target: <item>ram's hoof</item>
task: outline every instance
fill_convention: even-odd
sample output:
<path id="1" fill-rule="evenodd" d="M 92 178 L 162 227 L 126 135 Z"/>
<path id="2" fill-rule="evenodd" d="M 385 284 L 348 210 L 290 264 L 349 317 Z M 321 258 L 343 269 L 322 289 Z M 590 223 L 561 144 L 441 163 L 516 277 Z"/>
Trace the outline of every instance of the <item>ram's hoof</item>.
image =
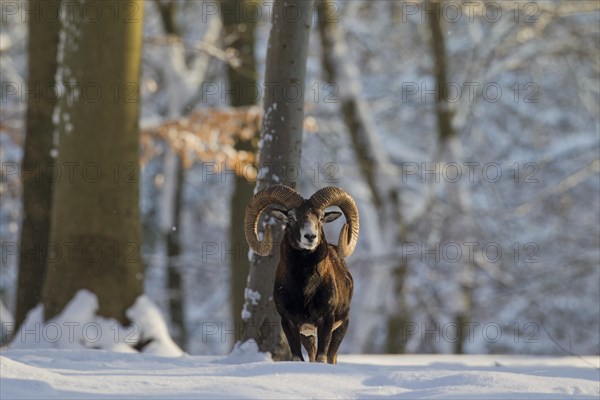
<path id="1" fill-rule="evenodd" d="M 292 357 L 292 361 L 296 362 L 297 361 L 303 361 L 300 357 L 294 356 Z"/>
<path id="2" fill-rule="evenodd" d="M 318 355 L 316 359 L 317 362 L 321 363 L 325 363 L 327 362 L 327 358 L 326 355 Z"/>

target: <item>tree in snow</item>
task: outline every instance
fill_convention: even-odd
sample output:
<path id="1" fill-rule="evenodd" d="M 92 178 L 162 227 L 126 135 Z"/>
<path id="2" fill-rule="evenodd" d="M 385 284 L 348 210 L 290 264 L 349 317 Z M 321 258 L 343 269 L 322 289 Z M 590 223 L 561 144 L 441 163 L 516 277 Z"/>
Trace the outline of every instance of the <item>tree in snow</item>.
<path id="1" fill-rule="evenodd" d="M 223 24 L 223 38 L 225 51 L 233 53 L 238 63 L 228 63 L 227 68 L 228 84 L 232 91 L 230 102 L 231 106 L 236 107 L 254 106 L 257 102 L 258 98 L 257 74 L 255 56 L 255 38 L 256 16 L 252 16 L 247 11 L 254 0 L 221 0 L 221 16 Z M 243 225 L 245 208 L 253 194 L 254 184 L 247 173 L 238 173 L 234 179 L 234 187 L 231 200 L 229 236 L 232 247 L 247 249 Z M 231 290 L 230 294 L 233 324 L 235 331 L 235 341 L 240 340 L 242 323 L 241 313 L 244 303 L 244 291 L 250 266 L 248 258 L 238 250 L 238 256 L 231 258 L 230 263 L 231 273 L 230 284 Z M 235 150 L 255 154 L 257 144 L 256 137 L 236 136 Z M 238 165 L 235 170 L 244 170 L 246 166 Z"/>
<path id="2" fill-rule="evenodd" d="M 27 86 L 37 94 L 43 88 L 48 94 L 27 96 L 26 132 L 22 165 L 23 170 L 39 171 L 35 174 L 21 174 L 23 189 L 22 188 L 23 216 L 19 250 L 20 250 L 15 321 L 17 327 L 24 320 L 28 312 L 41 301 L 43 284 L 46 273 L 46 252 L 49 242 L 50 220 L 52 193 L 52 178 L 42 175 L 41 171 L 47 171 L 52 162 L 53 132 L 52 114 L 58 94 L 55 83 L 55 76 L 57 69 L 57 51 L 59 39 L 60 21 L 56 19 L 31 17 L 28 21 L 29 34 L 28 47 L 28 77 Z M 32 1 L 30 6 L 40 8 L 42 1 Z"/>
<path id="3" fill-rule="evenodd" d="M 300 168 L 304 114 L 304 87 L 309 37 L 312 18 L 312 1 L 275 1 L 273 5 L 273 20 L 268 44 L 265 82 L 264 113 L 259 148 L 259 158 L 256 191 L 261 190 L 272 184 L 282 184 L 295 188 L 298 183 L 293 174 L 280 172 L 287 168 Z M 272 229 L 274 248 L 272 256 L 260 257 L 255 254 L 250 254 L 251 267 L 246 290 L 246 300 L 242 316 L 244 321 L 243 340 L 255 339 L 262 351 L 269 351 L 275 359 L 290 359 L 290 354 L 281 330 L 280 318 L 275 308 L 272 296 L 276 266 L 279 259 L 279 244 L 282 238 L 282 224 L 273 220 L 267 211 L 265 223 L 278 225 Z"/>
<path id="4" fill-rule="evenodd" d="M 47 274 L 43 292 L 46 319 L 57 315 L 81 288 L 88 289 L 98 297 L 100 315 L 114 318 L 123 323 L 128 322 L 125 312 L 143 292 L 143 274 L 140 252 L 141 233 L 139 207 L 139 86 L 143 13 L 143 1 L 115 2 L 97 2 L 98 20 L 87 20 L 82 13 L 70 13 L 64 9 L 60 34 L 57 81 L 70 90 L 60 101 L 54 111 L 58 150 L 57 163 L 73 172 L 56 180 L 53 202 L 50 240 L 53 245 L 48 256 Z"/>

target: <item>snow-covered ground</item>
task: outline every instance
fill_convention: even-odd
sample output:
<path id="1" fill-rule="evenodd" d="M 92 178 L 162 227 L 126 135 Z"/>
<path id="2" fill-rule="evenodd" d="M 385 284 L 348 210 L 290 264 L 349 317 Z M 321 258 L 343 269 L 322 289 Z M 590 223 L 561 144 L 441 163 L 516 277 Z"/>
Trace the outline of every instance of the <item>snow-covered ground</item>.
<path id="1" fill-rule="evenodd" d="M 0 399 L 56 398 L 61 399 L 111 399 L 204 398 L 208 399 L 231 398 L 253 398 L 257 399 L 278 398 L 343 398 L 413 399 L 418 398 L 499 399 L 552 399 L 581 398 L 598 399 L 600 395 L 600 358 L 596 356 L 583 358 L 557 358 L 484 355 L 480 356 L 425 355 L 340 355 L 338 365 L 283 362 L 272 362 L 268 356 L 257 352 L 252 343 L 235 350 L 230 356 L 187 356 L 170 358 L 138 353 L 121 353 L 99 350 L 13 349 L 0 352 Z"/>
<path id="2" fill-rule="evenodd" d="M 596 399 L 600 397 L 600 356 L 559 358 L 497 355 L 340 355 L 338 365 L 280 362 L 273 362 L 269 354 L 259 352 L 256 343 L 250 341 L 236 346 L 229 356 L 191 356 L 184 353 L 171 341 L 166 324 L 156 306 L 145 296 L 141 296 L 126 313 L 133 323 L 125 329 L 115 321 L 96 316 L 98 301 L 95 295 L 82 289 L 56 318 L 44 322 L 42 304 L 31 311 L 8 347 L 0 351 L 0 400 L 42 398 L 75 399 L 118 398 L 130 399 L 151 398 L 320 398 L 457 398 L 464 399 L 515 398 L 562 399 L 568 396 Z M 138 353 L 133 346 L 143 351 Z"/>

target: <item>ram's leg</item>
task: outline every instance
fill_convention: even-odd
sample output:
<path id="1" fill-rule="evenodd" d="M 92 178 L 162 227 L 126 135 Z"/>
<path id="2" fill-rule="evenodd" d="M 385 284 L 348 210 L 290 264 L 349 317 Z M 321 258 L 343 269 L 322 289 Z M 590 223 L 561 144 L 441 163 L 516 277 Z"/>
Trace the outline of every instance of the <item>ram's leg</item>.
<path id="1" fill-rule="evenodd" d="M 349 324 L 349 319 L 347 318 L 332 334 L 332 338 L 329 347 L 327 355 L 327 362 L 331 364 L 337 364 L 337 353 L 340 345 L 347 331 Z"/>
<path id="2" fill-rule="evenodd" d="M 327 356 L 328 350 L 332 337 L 332 332 L 334 320 L 333 314 L 329 317 L 324 319 L 323 323 L 318 326 L 317 331 L 318 338 L 317 351 L 317 362 L 327 362 Z"/>
<path id="3" fill-rule="evenodd" d="M 287 339 L 292 355 L 294 361 L 304 361 L 301 350 L 301 342 L 300 333 L 297 327 L 293 325 L 290 321 L 285 318 L 281 318 L 281 323 L 282 327 Z"/>
<path id="4" fill-rule="evenodd" d="M 315 337 L 314 335 L 304 336 L 306 335 L 301 335 L 301 337 L 302 343 L 307 351 L 309 358 L 309 362 L 314 362 L 316 359 L 316 355 L 317 351 L 315 343 Z"/>

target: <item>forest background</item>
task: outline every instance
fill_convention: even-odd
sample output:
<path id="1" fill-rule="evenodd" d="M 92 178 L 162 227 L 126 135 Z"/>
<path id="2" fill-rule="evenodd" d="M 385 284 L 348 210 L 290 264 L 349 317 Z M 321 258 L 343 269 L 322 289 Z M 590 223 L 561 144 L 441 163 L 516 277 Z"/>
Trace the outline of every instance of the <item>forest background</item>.
<path id="1" fill-rule="evenodd" d="M 242 314 L 257 298 L 246 288 L 249 268 L 247 245 L 241 232 L 243 211 L 258 179 L 286 178 L 306 197 L 327 184 L 343 187 L 356 199 L 361 213 L 361 237 L 355 254 L 347 261 L 356 283 L 350 329 L 341 352 L 366 353 L 451 353 L 600 354 L 600 230 L 599 11 L 597 2 L 509 1 L 371 1 L 317 2 L 311 9 L 305 85 L 265 82 L 269 31 L 275 2 L 241 1 L 162 1 L 90 3 L 106 8 L 80 7 L 71 18 L 61 2 L 3 2 L 0 38 L 2 100 L 0 117 L 1 197 L 0 317 L 3 329 L 21 321 L 40 300 L 56 314 L 76 288 L 92 284 L 101 296 L 131 303 L 143 291 L 161 308 L 176 344 L 191 354 L 224 354 L 246 333 Z M 257 167 L 257 152 L 271 134 L 262 129 L 262 100 L 273 87 L 295 102 L 300 92 L 304 95 L 301 161 Z M 104 184 L 107 192 L 140 185 L 139 198 L 126 196 L 130 212 L 114 217 L 121 238 L 99 233 L 111 212 L 95 216 L 85 211 L 94 195 L 72 187 L 72 178 L 96 190 Z M 122 261 L 129 273 L 110 272 L 67 279 L 69 253 L 94 263 L 98 249 Z M 104 53 L 94 50 L 107 41 L 103 33 L 120 25 L 123 37 L 138 38 L 144 46 L 131 47 L 135 40 L 112 41 Z M 73 244 L 69 235 L 97 224 L 99 231 Z M 79 40 L 75 28 L 86 19 L 92 29 Z M 336 238 L 340 223 L 327 228 L 327 238 Z M 54 130 L 72 142 L 55 142 Z M 109 288 L 115 278 L 122 284 L 116 292 Z M 106 154 L 101 165 L 91 159 L 98 154 Z M 132 241 L 127 237 L 138 229 L 142 236 Z M 139 122 L 139 141 L 130 136 Z M 113 310 L 106 312 L 124 321 L 126 317 Z M 37 125 L 40 136 L 25 135 Z M 28 165 L 27 153 L 40 157 Z M 80 280 L 66 291 L 56 288 Z"/>

